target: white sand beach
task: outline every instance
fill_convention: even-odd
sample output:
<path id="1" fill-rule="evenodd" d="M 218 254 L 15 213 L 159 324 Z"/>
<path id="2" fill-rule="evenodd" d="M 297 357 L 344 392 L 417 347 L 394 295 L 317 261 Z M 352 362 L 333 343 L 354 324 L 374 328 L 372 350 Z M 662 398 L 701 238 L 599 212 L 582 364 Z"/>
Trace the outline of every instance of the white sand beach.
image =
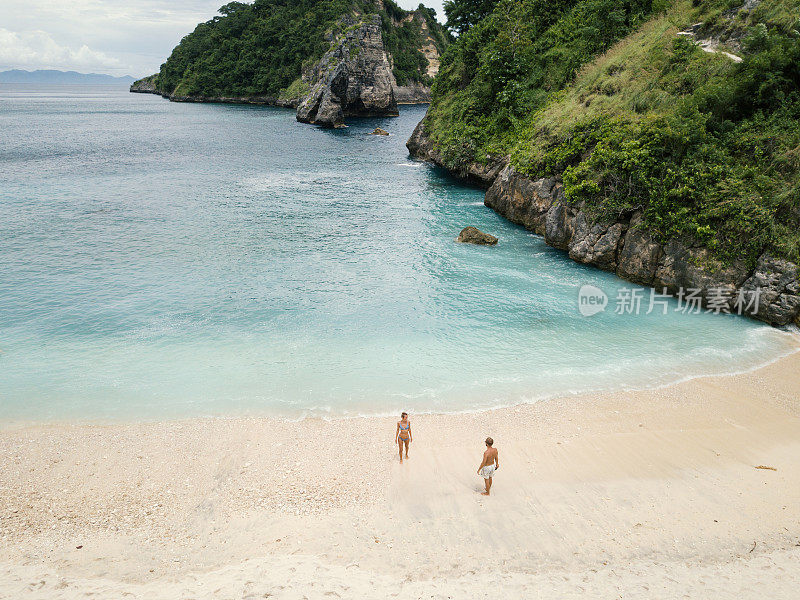
<path id="1" fill-rule="evenodd" d="M 397 464 L 393 418 L 287 421 L 265 418 L 210 419 L 134 424 L 7 424 L 0 435 L 0 597 L 12 599 L 140 598 L 145 599 L 256 598 L 796 598 L 800 583 L 800 354 L 795 354 L 747 374 L 696 379 L 660 389 L 567 398 L 473 414 L 412 415 L 414 439 L 408 462 Z M 501 458 L 490 498 L 478 495 L 483 483 L 476 473 L 486 435 L 493 436 Z"/>

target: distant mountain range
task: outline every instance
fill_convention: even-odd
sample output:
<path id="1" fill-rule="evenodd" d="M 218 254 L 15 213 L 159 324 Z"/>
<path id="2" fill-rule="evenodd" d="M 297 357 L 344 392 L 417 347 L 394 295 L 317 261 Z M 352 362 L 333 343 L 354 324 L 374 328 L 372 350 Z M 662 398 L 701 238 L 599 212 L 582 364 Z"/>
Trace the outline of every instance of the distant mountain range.
<path id="1" fill-rule="evenodd" d="M 42 70 L 28 71 L 15 69 L 0 72 L 0 83 L 38 83 L 61 84 L 109 84 L 130 85 L 135 79 L 130 76 L 115 77 L 110 75 L 91 73 L 79 73 L 74 71 Z"/>

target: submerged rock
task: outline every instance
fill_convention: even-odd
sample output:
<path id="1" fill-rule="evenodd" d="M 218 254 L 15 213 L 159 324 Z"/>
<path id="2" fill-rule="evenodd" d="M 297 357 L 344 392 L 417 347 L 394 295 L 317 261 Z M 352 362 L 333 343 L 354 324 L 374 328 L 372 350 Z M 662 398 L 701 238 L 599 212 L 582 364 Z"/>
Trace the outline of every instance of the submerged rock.
<path id="1" fill-rule="evenodd" d="M 461 231 L 456 241 L 463 243 L 467 243 L 479 245 L 494 245 L 498 243 L 498 238 L 489 234 L 483 232 L 472 226 L 468 226 Z"/>
<path id="2" fill-rule="evenodd" d="M 388 136 L 390 135 L 387 131 L 379 127 L 378 127 L 369 135 L 373 135 Z"/>

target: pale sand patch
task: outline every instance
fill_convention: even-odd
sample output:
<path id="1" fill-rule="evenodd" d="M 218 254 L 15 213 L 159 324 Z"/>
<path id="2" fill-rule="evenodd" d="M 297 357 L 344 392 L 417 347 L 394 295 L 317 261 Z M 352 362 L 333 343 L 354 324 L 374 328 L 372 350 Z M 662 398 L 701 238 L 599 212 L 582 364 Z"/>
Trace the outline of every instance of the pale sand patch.
<path id="1" fill-rule="evenodd" d="M 413 416 L 411 459 L 399 466 L 393 441 L 395 419 L 369 418 L 291 423 L 272 419 L 210 419 L 126 425 L 30 425 L 0 430 L 0 598 L 85 598 L 386 598 L 489 598 L 797 598 L 800 573 L 800 353 L 744 375 L 698 379 L 656 390 L 575 397 L 474 414 Z M 477 495 L 483 481 L 476 474 L 485 435 L 493 435 L 501 456 L 491 499 Z"/>

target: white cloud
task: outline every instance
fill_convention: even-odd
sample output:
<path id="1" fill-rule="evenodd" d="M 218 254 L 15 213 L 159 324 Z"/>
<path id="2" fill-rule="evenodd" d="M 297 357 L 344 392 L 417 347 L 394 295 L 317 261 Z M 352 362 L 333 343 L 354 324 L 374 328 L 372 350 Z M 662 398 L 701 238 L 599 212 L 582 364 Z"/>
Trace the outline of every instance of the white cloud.
<path id="1" fill-rule="evenodd" d="M 36 69 L 53 69 L 85 71 L 90 70 L 100 71 L 115 70 L 124 67 L 118 59 L 92 49 L 85 44 L 77 48 L 60 45 L 46 32 L 39 30 L 23 32 L 14 32 L 0 27 L 0 65 L 6 65 Z"/>
<path id="2" fill-rule="evenodd" d="M 0 32 L 0 70 L 11 68 L 51 68 L 106 73 L 116 75 L 128 74 L 139 77 L 156 72 L 182 37 L 192 31 L 197 24 L 212 18 L 227 0 L 0 0 L 2 18 Z M 441 0 L 422 0 L 426 5 L 435 7 L 442 20 Z M 411 9 L 419 5 L 419 0 L 398 0 L 403 7 Z"/>
<path id="3" fill-rule="evenodd" d="M 433 8 L 436 12 L 437 20 L 443 23 L 445 19 L 443 7 L 443 0 L 395 0 L 398 5 L 407 10 L 413 10 L 417 8 L 420 3 L 430 8 Z"/>
<path id="4" fill-rule="evenodd" d="M 5 29 L 5 36 L 0 41 L 0 70 L 8 68 L 45 68 L 55 64 L 51 59 L 46 65 L 37 61 L 38 57 L 60 55 L 46 40 L 36 39 L 44 34 L 55 45 L 68 51 L 59 53 L 64 59 L 57 68 L 82 71 L 90 70 L 115 75 L 129 74 L 138 77 L 156 72 L 182 37 L 192 31 L 197 24 L 214 16 L 219 6 L 225 4 L 226 0 L 0 0 L 2 17 L 0 27 Z M 8 33 L 15 34 L 17 38 L 10 38 Z"/>

